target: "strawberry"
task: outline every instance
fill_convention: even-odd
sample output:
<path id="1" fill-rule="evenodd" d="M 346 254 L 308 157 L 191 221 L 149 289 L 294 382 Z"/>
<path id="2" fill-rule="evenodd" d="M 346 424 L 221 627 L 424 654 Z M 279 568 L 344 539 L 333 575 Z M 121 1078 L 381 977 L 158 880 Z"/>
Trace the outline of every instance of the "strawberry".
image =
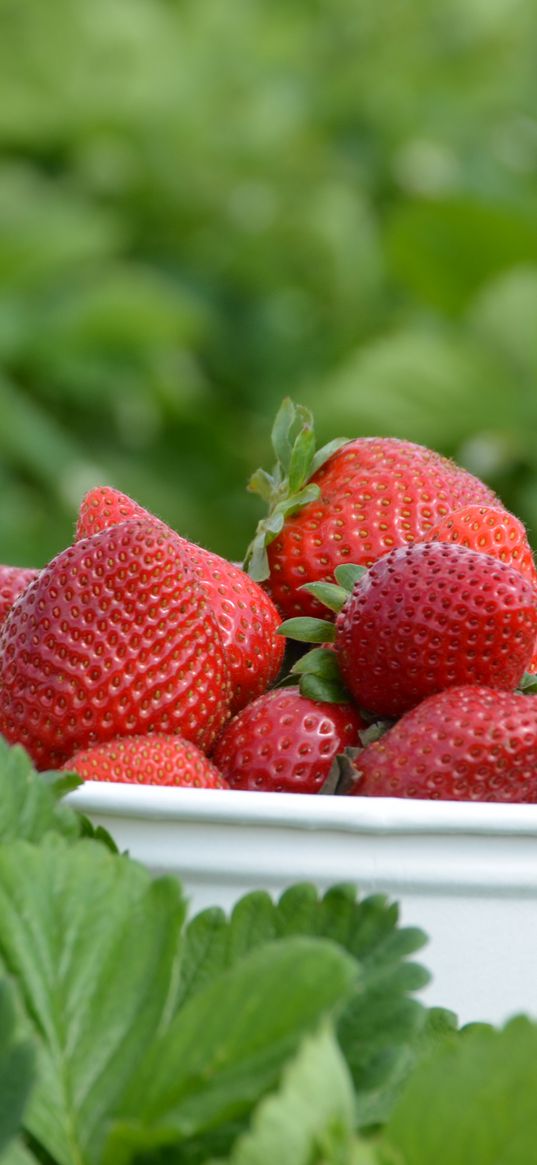
<path id="1" fill-rule="evenodd" d="M 230 677 L 232 692 L 230 711 L 234 713 L 266 689 L 276 678 L 282 665 L 285 643 L 276 633 L 281 620 L 277 609 L 265 591 L 237 565 L 182 538 L 173 532 L 188 553 L 190 561 L 202 584 L 219 627 Z M 129 517 L 142 517 L 153 520 L 169 531 L 169 527 L 126 495 L 109 487 L 96 487 L 87 494 L 81 504 L 76 531 L 76 539 L 113 526 Z"/>
<path id="2" fill-rule="evenodd" d="M 534 697 L 492 690 L 486 687 L 467 685 L 450 689 L 430 697 L 408 712 L 382 737 L 365 748 L 353 761 L 358 778 L 347 791 L 356 796 L 403 797 L 426 799 L 518 802 L 537 803 L 537 702 Z"/>
<path id="3" fill-rule="evenodd" d="M 535 586 L 537 586 L 537 571 L 525 528 L 521 521 L 507 510 L 490 506 L 468 505 L 452 512 L 433 526 L 425 537 L 427 541 L 452 542 L 491 556 L 514 567 Z"/>
<path id="4" fill-rule="evenodd" d="M 452 513 L 435 525 L 427 535 L 427 540 L 457 543 L 480 552 L 488 554 L 518 569 L 533 585 L 537 588 L 537 571 L 525 528 L 520 520 L 508 511 L 487 506 L 466 506 Z M 533 673 L 537 672 L 537 643 L 528 666 L 528 672 Z"/>
<path id="5" fill-rule="evenodd" d="M 471 683 L 507 690 L 516 688 L 531 658 L 537 631 L 537 592 L 516 568 L 456 544 L 427 542 L 400 548 L 378 560 L 357 582 L 336 618 L 335 648 L 344 681 L 358 704 L 379 716 L 398 717 L 426 697 L 445 688 Z"/>
<path id="6" fill-rule="evenodd" d="M 10 743 L 23 743 L 39 768 L 56 767 L 69 758 L 76 749 L 119 736 L 152 732 L 179 733 L 206 750 L 212 745 L 228 714 L 229 681 L 218 627 L 184 549 L 173 535 L 149 521 L 137 518 L 85 539 L 62 552 L 33 580 L 7 616 L 0 638 L 0 730 Z"/>
<path id="7" fill-rule="evenodd" d="M 63 770 L 77 773 L 84 780 L 216 789 L 227 788 L 226 782 L 211 761 L 192 743 L 179 736 L 156 734 L 126 737 L 107 741 L 78 751 L 62 766 Z"/>
<path id="8" fill-rule="evenodd" d="M 492 491 L 477 478 L 434 451 L 414 443 L 394 438 L 361 437 L 347 442 L 332 442 L 315 454 L 312 417 L 308 410 L 285 400 L 273 428 L 273 443 L 278 461 L 272 476 L 259 470 L 250 481 L 249 489 L 260 494 L 269 506 L 269 517 L 261 522 L 247 556 L 250 573 L 259 580 L 266 579 L 266 587 L 284 617 L 321 614 L 316 598 L 299 588 L 305 583 L 320 580 L 332 580 L 337 564 L 348 563 L 369 566 L 391 550 L 422 538 L 438 521 L 465 504 L 499 505 Z"/>
<path id="9" fill-rule="evenodd" d="M 27 586 L 38 575 L 38 570 L 31 568 L 25 568 L 13 566 L 0 565 L 0 624 L 3 622 L 14 602 Z"/>
<path id="10" fill-rule="evenodd" d="M 212 757 L 231 788 L 258 791 L 307 793 L 317 793 L 327 776 L 335 756 L 345 748 L 359 743 L 359 732 L 365 725 L 356 709 L 349 704 L 320 703 L 302 696 L 296 687 L 273 689 L 259 697 L 240 712 L 228 723 L 217 743 Z"/>

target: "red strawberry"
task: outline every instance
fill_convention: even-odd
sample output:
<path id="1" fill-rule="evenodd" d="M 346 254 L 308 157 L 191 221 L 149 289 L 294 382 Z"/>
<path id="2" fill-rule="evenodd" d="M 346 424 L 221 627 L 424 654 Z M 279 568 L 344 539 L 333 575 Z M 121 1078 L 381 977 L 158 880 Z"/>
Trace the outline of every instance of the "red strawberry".
<path id="1" fill-rule="evenodd" d="M 537 586 L 537 571 L 525 528 L 521 521 L 508 511 L 490 506 L 469 505 L 452 512 L 433 526 L 426 536 L 426 541 L 435 541 L 456 543 L 478 552 L 487 554 L 514 567 L 535 586 Z"/>
<path id="2" fill-rule="evenodd" d="M 211 761 L 192 743 L 178 736 L 158 734 L 118 738 L 77 751 L 61 768 L 76 773 L 85 780 L 139 784 L 205 788 L 227 788 L 226 782 Z"/>
<path id="3" fill-rule="evenodd" d="M 119 736 L 151 732 L 178 733 L 208 750 L 228 715 L 229 682 L 219 630 L 186 553 L 175 537 L 149 520 L 132 520 L 81 541 L 59 554 L 28 587 L 7 617 L 0 638 L 0 730 L 10 743 L 23 743 L 39 768 L 59 766 L 78 748 Z"/>
<path id="4" fill-rule="evenodd" d="M 537 588 L 537 571 L 525 528 L 518 518 L 508 511 L 491 507 L 467 506 L 459 510 L 455 511 L 435 525 L 427 535 L 427 540 L 457 543 L 480 552 L 488 554 L 518 569 Z M 537 644 L 528 667 L 529 672 L 537 672 Z"/>
<path id="5" fill-rule="evenodd" d="M 513 567 L 458 545 L 425 542 L 398 549 L 380 559 L 355 584 L 354 589 L 337 616 L 335 645 L 343 679 L 358 705 L 380 716 L 397 717 L 426 697 L 445 688 L 472 683 L 503 689 L 515 689 L 531 658 L 537 631 L 537 594 L 532 585 Z"/>
<path id="6" fill-rule="evenodd" d="M 37 569 L 12 566 L 0 565 L 0 624 L 2 623 L 13 604 L 26 587 L 39 573 Z"/>
<path id="7" fill-rule="evenodd" d="M 332 580 L 335 568 L 344 562 L 368 566 L 391 550 L 422 538 L 438 521 L 465 504 L 499 505 L 492 491 L 473 475 L 428 448 L 395 438 L 359 438 L 340 444 L 334 453 L 332 444 L 314 456 L 311 413 L 286 401 L 277 417 L 272 438 L 279 460 L 273 477 L 258 471 L 251 480 L 250 489 L 261 494 L 271 507 L 269 519 L 261 522 L 249 552 L 251 573 L 258 579 L 268 578 L 267 588 L 284 617 L 322 614 L 316 598 L 299 588 L 304 584 L 319 580 Z"/>
<path id="8" fill-rule="evenodd" d="M 385 735 L 364 749 L 353 762 L 359 775 L 350 792 L 359 796 L 404 797 L 425 799 L 518 802 L 537 802 L 537 701 L 535 697 L 496 691 L 480 686 L 463 686 L 450 689 L 428 698 L 401 718 Z"/>
<path id="9" fill-rule="evenodd" d="M 203 585 L 220 630 L 230 676 L 232 692 L 231 713 L 235 712 L 264 691 L 276 679 L 282 664 L 285 647 L 284 641 L 275 632 L 281 621 L 278 611 L 265 591 L 237 565 L 174 534 L 189 554 L 189 558 Z M 167 526 L 129 497 L 109 487 L 99 487 L 90 491 L 82 501 L 76 531 L 77 539 L 107 528 L 130 517 L 150 518 L 169 531 Z"/>
<path id="10" fill-rule="evenodd" d="M 366 726 L 357 711 L 350 704 L 319 703 L 302 696 L 296 687 L 273 690 L 259 697 L 234 717 L 225 728 L 214 751 L 213 759 L 232 788 L 258 791 L 316 793 L 325 781 L 335 756 L 346 748 L 359 743 L 359 731 Z"/>

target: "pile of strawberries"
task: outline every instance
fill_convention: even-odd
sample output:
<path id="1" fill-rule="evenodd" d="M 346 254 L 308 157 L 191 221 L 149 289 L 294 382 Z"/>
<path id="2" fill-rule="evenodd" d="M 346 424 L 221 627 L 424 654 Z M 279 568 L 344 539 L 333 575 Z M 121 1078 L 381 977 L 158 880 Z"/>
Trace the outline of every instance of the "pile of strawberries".
<path id="1" fill-rule="evenodd" d="M 64 768 L 85 779 L 273 791 L 468 800 L 537 801 L 537 621 L 537 573 L 524 527 L 480 480 L 430 449 L 395 438 L 363 438 L 333 442 L 316 452 L 310 411 L 285 400 L 272 430 L 276 461 L 272 475 L 260 469 L 249 483 L 269 507 L 249 547 L 244 568 L 192 543 L 127 496 L 109 487 L 96 487 L 82 499 L 73 543 L 40 570 L 0 567 L 0 732 L 8 742 L 23 744 L 39 770 Z"/>

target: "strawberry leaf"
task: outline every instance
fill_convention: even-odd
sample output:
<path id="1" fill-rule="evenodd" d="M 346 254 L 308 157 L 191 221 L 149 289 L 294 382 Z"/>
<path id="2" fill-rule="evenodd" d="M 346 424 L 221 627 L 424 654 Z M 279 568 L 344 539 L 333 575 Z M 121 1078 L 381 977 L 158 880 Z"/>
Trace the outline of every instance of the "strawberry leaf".
<path id="1" fill-rule="evenodd" d="M 434 1052 L 415 1070 L 399 1100 L 385 1130 L 385 1142 L 400 1153 L 402 1161 L 418 1165 L 458 1165 L 463 1161 L 478 1165 L 497 1165 L 504 1162 L 510 1165 L 525 1165 L 534 1160 L 537 1137 L 537 1110 L 535 1104 L 537 1089 L 537 1025 L 524 1018 L 516 1018 L 499 1031 L 479 1025 L 443 1040 Z"/>
<path id="2" fill-rule="evenodd" d="M 366 1125 L 384 1120 L 409 1070 L 419 1053 L 427 1022 L 427 1010 L 410 995 L 429 981 L 426 971 L 407 959 L 426 942 L 421 930 L 398 927 L 398 908 L 381 895 L 357 901 L 355 887 L 336 886 L 321 897 L 311 885 L 297 885 L 286 891 L 277 903 L 261 890 L 245 896 L 234 908 L 229 919 L 217 908 L 199 913 L 187 927 L 181 971 L 180 997 L 185 1001 L 252 950 L 280 938 L 298 935 L 323 937 L 341 945 L 356 961 L 359 975 L 354 993 L 338 1019 L 338 1037 L 350 1069 L 356 1091 L 360 1123 Z"/>
<path id="3" fill-rule="evenodd" d="M 165 1022 L 174 983 L 184 905 L 175 879 L 152 880 L 148 872 L 128 859 L 112 855 L 102 846 L 83 840 L 74 846 L 51 834 L 38 848 L 21 841 L 0 848 L 0 965 L 15 978 L 20 1021 L 36 1052 L 36 1083 L 26 1115 L 26 1128 L 58 1165 L 99 1165 L 103 1135 L 126 1087 L 144 1059 L 160 1025 Z"/>
<path id="4" fill-rule="evenodd" d="M 191 996 L 140 1065 L 137 1078 L 110 1133 L 102 1165 L 121 1165 L 131 1159 L 131 1150 L 197 1137 L 212 1130 L 213 1126 L 246 1117 L 263 1093 L 276 1085 L 286 1061 L 295 1053 L 303 1036 L 345 1001 L 351 993 L 357 973 L 352 960 L 334 944 L 304 936 L 266 944 L 251 951 Z"/>
<path id="5" fill-rule="evenodd" d="M 334 624 L 328 621 L 307 617 L 298 617 L 284 621 L 277 629 L 277 633 L 300 642 L 306 642 L 319 643 L 330 642 L 335 639 L 336 631 Z"/>
<path id="6" fill-rule="evenodd" d="M 332 1165 L 348 1160 L 353 1138 L 354 1116 L 354 1099 L 352 1085 L 345 1062 L 330 1027 L 324 1025 L 319 1032 L 305 1040 L 296 1057 L 286 1068 L 279 1090 L 261 1103 L 255 1113 L 250 1129 L 239 1139 L 225 1165 L 268 1165 L 276 1162 L 280 1165 L 310 1165 L 313 1159 Z"/>
<path id="7" fill-rule="evenodd" d="M 20 1125 L 33 1082 L 34 1064 L 31 1046 L 27 1043 L 21 1042 L 15 1035 L 15 1018 L 6 982 L 0 982 L 0 1155 L 4 1152 L 19 1130 Z"/>
<path id="8" fill-rule="evenodd" d="M 80 822 L 77 814 L 65 805 L 58 804 L 58 797 L 80 784 L 80 780 L 63 774 L 37 774 L 26 751 L 20 746 L 9 747 L 0 736 L 0 842 L 6 843 L 17 838 L 37 842 L 51 830 L 73 840 L 80 835 Z"/>

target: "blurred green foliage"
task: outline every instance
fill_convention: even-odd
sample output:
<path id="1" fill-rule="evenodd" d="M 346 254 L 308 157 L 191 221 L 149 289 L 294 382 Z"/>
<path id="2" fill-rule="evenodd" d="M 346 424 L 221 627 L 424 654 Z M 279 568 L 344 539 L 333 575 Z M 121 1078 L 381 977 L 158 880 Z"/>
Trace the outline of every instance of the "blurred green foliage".
<path id="1" fill-rule="evenodd" d="M 39 565 L 71 540 L 78 501 L 87 487 L 104 481 L 126 491 L 195 540 L 231 557 L 241 556 L 260 510 L 244 486 L 256 464 L 270 462 L 269 421 L 286 393 L 315 410 L 320 438 L 378 432 L 410 437 L 453 455 L 489 480 L 537 535 L 537 74 L 537 5 L 531 0 L 412 0 L 49 0 L 0 0 L 0 561 Z"/>

